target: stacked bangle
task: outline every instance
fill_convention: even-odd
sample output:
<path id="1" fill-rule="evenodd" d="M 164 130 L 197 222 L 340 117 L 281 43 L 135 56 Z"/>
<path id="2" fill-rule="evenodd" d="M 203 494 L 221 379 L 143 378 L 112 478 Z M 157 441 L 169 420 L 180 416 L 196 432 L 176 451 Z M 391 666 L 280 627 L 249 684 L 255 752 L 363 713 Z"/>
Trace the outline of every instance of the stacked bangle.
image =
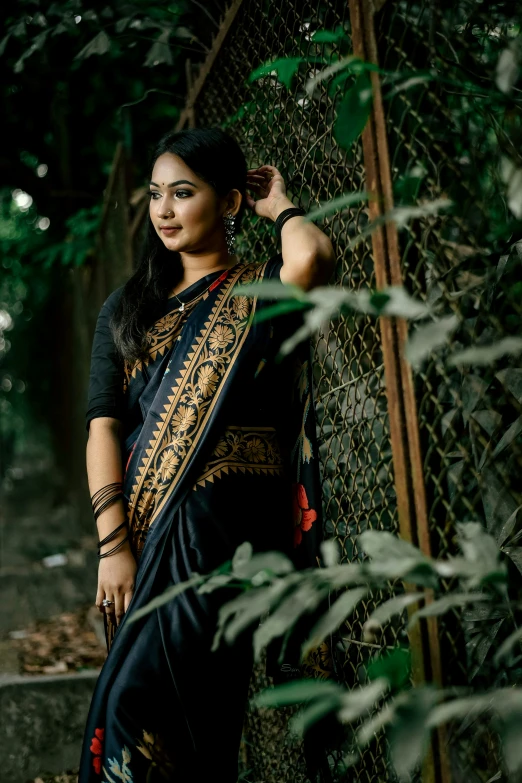
<path id="1" fill-rule="evenodd" d="M 103 553 L 100 552 L 100 547 L 104 544 L 100 543 L 98 546 L 98 555 L 99 559 L 106 557 L 115 553 L 129 540 L 129 533 L 127 533 L 125 537 L 114 547 L 108 551 Z M 116 530 L 120 530 L 127 523 L 123 522 Z M 113 534 L 110 535 L 113 537 Z M 115 531 L 112 532 L 115 533 Z M 106 540 L 103 541 L 106 542 Z"/>
<path id="2" fill-rule="evenodd" d="M 95 521 L 99 517 L 101 513 L 118 500 L 123 497 L 122 486 L 123 486 L 121 481 L 117 482 L 114 482 L 103 487 L 99 490 L 91 497 L 91 502 Z"/>
<path id="3" fill-rule="evenodd" d="M 293 207 L 282 211 L 278 216 L 275 221 L 275 225 L 278 242 L 282 241 L 281 240 L 281 233 L 283 225 L 291 218 L 295 216 L 302 216 L 306 214 L 305 210 L 301 208 Z"/>
<path id="4" fill-rule="evenodd" d="M 122 486 L 122 482 L 114 482 L 103 487 L 92 496 L 91 501 L 95 521 L 99 517 L 101 513 L 118 500 L 123 497 Z M 124 521 L 107 536 L 98 542 L 97 546 L 98 550 L 98 557 L 103 558 L 113 554 L 118 551 L 129 538 L 129 533 L 110 550 L 102 554 L 100 550 L 106 544 L 113 540 L 122 529 L 128 524 Z"/>

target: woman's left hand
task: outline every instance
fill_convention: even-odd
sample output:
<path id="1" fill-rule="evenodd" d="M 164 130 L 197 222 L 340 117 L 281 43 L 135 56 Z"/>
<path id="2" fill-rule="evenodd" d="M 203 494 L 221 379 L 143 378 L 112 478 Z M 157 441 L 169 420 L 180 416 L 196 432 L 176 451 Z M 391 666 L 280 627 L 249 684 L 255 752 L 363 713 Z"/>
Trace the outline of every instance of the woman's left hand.
<path id="1" fill-rule="evenodd" d="M 247 170 L 247 188 L 255 193 L 259 197 L 257 201 L 247 193 L 246 200 L 248 207 L 252 209 L 254 213 L 262 217 L 266 217 L 274 220 L 277 215 L 277 204 L 281 199 L 286 200 L 286 187 L 282 175 L 275 166 L 264 165 L 256 169 Z"/>

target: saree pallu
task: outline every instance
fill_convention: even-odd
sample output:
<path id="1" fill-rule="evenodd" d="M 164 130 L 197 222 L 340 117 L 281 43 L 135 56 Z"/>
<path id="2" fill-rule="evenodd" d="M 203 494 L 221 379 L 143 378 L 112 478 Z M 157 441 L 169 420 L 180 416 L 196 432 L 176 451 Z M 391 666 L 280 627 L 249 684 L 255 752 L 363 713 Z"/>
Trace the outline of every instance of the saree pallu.
<path id="1" fill-rule="evenodd" d="M 191 296 L 182 312 L 171 299 L 148 333 L 149 359 L 125 370 L 124 386 L 129 408 L 140 406 L 142 421 L 124 437 L 124 499 L 133 549 L 138 565 L 133 598 L 118 628 L 106 625 L 109 654 L 98 679 L 87 722 L 78 783 L 151 783 L 162 780 L 202 782 L 216 775 L 221 783 L 236 783 L 238 754 L 252 662 L 252 633 L 245 633 L 233 644 L 211 652 L 219 608 L 229 597 L 223 590 L 201 595 L 192 588 L 135 622 L 127 623 L 128 617 L 170 586 L 189 579 L 194 572 L 205 574 L 232 558 L 237 545 L 250 540 L 255 551 L 281 550 L 290 555 L 298 568 L 315 565 L 321 531 L 319 471 L 315 438 L 309 344 L 305 344 L 280 363 L 275 361 L 282 339 L 296 329 L 295 319 L 254 320 L 254 315 L 271 302 L 231 292 L 236 286 L 278 276 L 282 263 L 280 255 L 262 264 L 240 263 L 225 272 L 206 277 L 184 291 Z"/>

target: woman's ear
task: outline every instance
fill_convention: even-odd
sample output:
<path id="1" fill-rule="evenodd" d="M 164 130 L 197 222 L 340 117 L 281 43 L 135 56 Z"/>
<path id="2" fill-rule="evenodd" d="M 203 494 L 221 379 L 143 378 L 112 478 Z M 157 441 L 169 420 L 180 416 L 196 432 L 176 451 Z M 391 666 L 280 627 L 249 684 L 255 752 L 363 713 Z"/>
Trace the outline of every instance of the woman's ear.
<path id="1" fill-rule="evenodd" d="M 230 212 L 232 215 L 236 215 L 240 208 L 242 200 L 242 195 L 238 189 L 232 189 L 229 193 L 226 199 L 226 213 Z"/>

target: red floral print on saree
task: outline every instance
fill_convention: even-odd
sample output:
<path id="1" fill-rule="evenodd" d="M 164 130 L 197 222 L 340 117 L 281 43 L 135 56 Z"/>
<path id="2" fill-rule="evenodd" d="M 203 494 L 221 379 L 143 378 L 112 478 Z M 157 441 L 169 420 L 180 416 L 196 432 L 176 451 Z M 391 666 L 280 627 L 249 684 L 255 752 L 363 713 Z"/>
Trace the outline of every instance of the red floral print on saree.
<path id="1" fill-rule="evenodd" d="M 105 730 L 102 728 L 95 728 L 95 735 L 92 739 L 90 749 L 94 756 L 92 763 L 96 773 L 99 775 L 101 774 L 102 762 L 103 742 Z"/>
<path id="2" fill-rule="evenodd" d="M 293 508 L 294 526 L 294 546 L 296 547 L 302 542 L 302 533 L 310 530 L 317 517 L 317 512 L 313 509 L 309 508 L 309 504 L 305 488 L 302 484 L 297 483 L 293 485 Z"/>

